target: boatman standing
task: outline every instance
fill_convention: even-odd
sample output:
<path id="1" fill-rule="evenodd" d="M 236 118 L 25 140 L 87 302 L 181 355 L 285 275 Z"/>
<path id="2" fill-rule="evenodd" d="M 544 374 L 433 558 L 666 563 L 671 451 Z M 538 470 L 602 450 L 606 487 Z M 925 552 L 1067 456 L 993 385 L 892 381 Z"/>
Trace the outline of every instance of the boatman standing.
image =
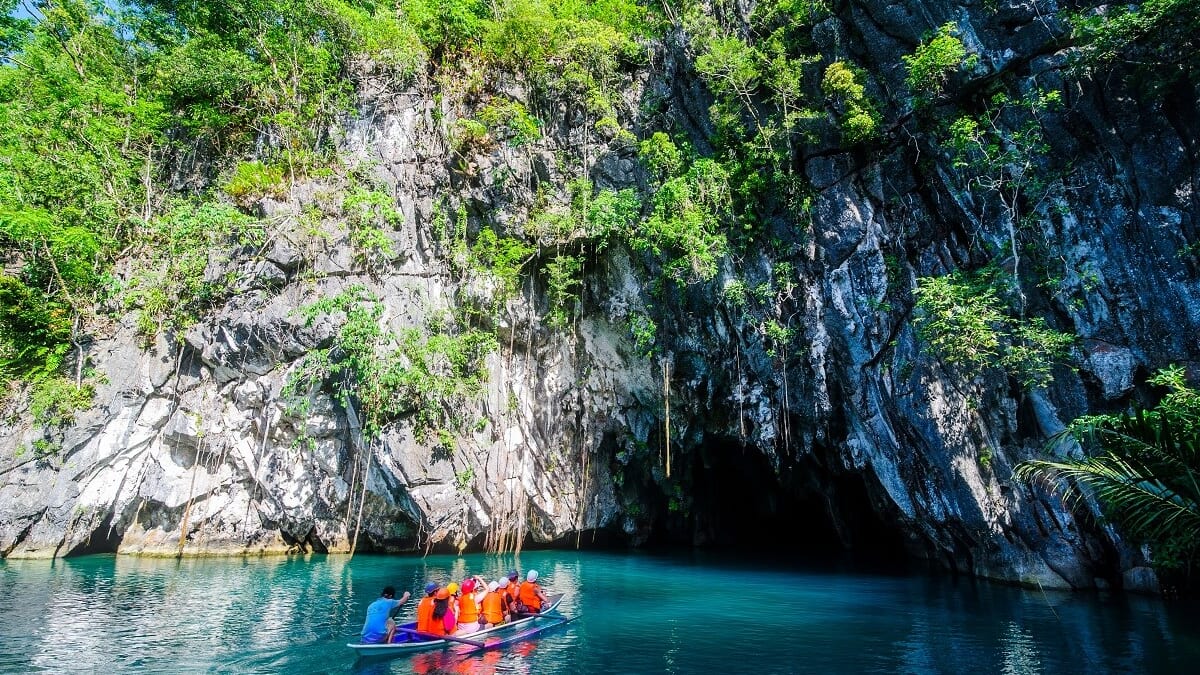
<path id="1" fill-rule="evenodd" d="M 395 630 L 395 622 L 390 616 L 393 610 L 401 605 L 409 599 L 410 595 L 407 590 L 399 600 L 395 599 L 395 588 L 387 585 L 383 590 L 380 598 L 368 605 L 366 620 L 362 629 L 361 638 L 363 643 L 372 644 L 384 642 L 390 642 Z"/>

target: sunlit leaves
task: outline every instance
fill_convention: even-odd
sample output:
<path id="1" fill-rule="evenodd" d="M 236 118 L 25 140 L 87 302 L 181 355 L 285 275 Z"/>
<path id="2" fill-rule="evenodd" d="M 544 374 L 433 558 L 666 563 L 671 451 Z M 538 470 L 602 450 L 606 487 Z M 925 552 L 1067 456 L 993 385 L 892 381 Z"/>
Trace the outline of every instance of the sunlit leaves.
<path id="1" fill-rule="evenodd" d="M 1075 343 L 1074 336 L 1050 329 L 1042 319 L 1022 320 L 1010 315 L 992 269 L 976 273 L 956 272 L 938 277 L 925 277 L 918 280 L 915 324 L 918 334 L 942 361 L 973 377 L 990 367 L 1001 366 L 1025 387 L 1043 386 L 1051 382 L 1053 365 L 1064 361 Z"/>
<path id="2" fill-rule="evenodd" d="M 303 308 L 302 314 L 309 323 L 324 315 L 341 324 L 330 347 L 310 353 L 305 364 L 293 375 L 292 392 L 303 392 L 327 379 L 344 403 L 356 406 L 365 436 L 376 436 L 389 424 L 408 418 L 418 434 L 428 438 L 442 432 L 459 431 L 463 424 L 462 407 L 466 400 L 479 394 L 486 377 L 484 358 L 497 347 L 495 335 L 466 327 L 454 320 L 436 322 L 427 329 L 410 328 L 399 331 L 388 330 L 383 322 L 384 303 L 361 286 L 354 286 L 335 296 L 326 297 Z"/>
<path id="3" fill-rule="evenodd" d="M 950 75 L 970 63 L 965 44 L 958 38 L 956 26 L 951 22 L 940 27 L 929 40 L 921 43 L 913 54 L 902 57 L 908 71 L 906 83 L 912 93 L 927 101 L 937 98 L 941 93 Z M 972 54 L 971 61 L 977 58 Z"/>

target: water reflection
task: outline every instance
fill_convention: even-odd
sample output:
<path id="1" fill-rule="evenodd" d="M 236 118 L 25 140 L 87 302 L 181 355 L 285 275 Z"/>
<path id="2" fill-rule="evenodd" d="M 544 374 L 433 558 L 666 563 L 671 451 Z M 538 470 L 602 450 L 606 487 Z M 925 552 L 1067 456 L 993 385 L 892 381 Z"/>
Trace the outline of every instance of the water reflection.
<path id="1" fill-rule="evenodd" d="M 536 551 L 514 556 L 328 557 L 177 561 L 103 556 L 63 561 L 0 561 L 0 671 L 240 672 L 423 673 L 546 673 L 852 672 L 909 673 L 953 672 L 1052 673 L 1182 672 L 1200 661 L 1196 613 L 1155 599 L 1046 593 L 934 578 L 885 576 L 773 566 L 697 556 Z M 567 627 L 501 649 L 479 653 L 463 647 L 389 659 L 359 660 L 344 644 L 357 639 L 366 607 L 386 584 L 418 591 L 428 578 L 444 583 L 478 573 L 492 580 L 514 569 L 534 568 L 548 591 L 568 593 L 561 611 L 582 617 Z"/>
<path id="2" fill-rule="evenodd" d="M 1042 672 L 1041 662 L 1038 655 L 1038 651 L 1034 637 L 1015 622 L 1010 622 L 1001 641 L 1001 647 L 1003 667 L 1001 672 L 1007 675 L 1012 675 Z"/>

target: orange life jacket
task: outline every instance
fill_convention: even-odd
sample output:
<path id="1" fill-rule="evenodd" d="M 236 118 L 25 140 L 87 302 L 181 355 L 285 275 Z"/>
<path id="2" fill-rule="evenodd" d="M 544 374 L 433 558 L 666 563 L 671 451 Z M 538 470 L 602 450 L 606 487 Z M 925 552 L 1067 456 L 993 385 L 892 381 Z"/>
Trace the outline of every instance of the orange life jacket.
<path id="1" fill-rule="evenodd" d="M 444 625 L 444 619 L 436 619 L 431 617 L 427 630 L 421 632 L 436 636 L 442 636 L 448 634 Z"/>
<path id="2" fill-rule="evenodd" d="M 474 623 L 478 621 L 479 611 L 473 593 L 464 593 L 459 600 L 459 614 L 458 619 L 459 623 Z"/>
<path id="3" fill-rule="evenodd" d="M 482 602 L 482 614 L 485 622 L 493 624 L 498 624 L 502 622 L 504 617 L 504 599 L 499 591 L 488 592 Z"/>
<path id="4" fill-rule="evenodd" d="M 419 602 L 417 609 L 417 621 L 416 630 L 423 632 L 432 632 L 431 627 L 434 622 L 432 617 L 434 606 L 434 598 L 431 596 L 427 596 Z"/>
<path id="5" fill-rule="evenodd" d="M 538 594 L 540 588 L 536 582 L 532 582 L 526 581 L 520 585 L 519 594 L 520 602 L 526 607 L 528 611 L 535 612 L 540 612 L 542 602 Z"/>

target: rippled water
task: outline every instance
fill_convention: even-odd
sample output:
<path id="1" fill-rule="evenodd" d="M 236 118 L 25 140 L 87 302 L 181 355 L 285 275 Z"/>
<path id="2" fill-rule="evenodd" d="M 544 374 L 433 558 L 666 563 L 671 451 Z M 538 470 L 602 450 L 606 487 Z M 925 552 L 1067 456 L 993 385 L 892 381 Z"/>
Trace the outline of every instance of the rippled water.
<path id="1" fill-rule="evenodd" d="M 540 551 L 521 554 L 518 567 L 538 569 L 547 589 L 569 594 L 560 610 L 581 617 L 569 625 L 500 651 L 469 655 L 450 650 L 380 661 L 360 660 L 343 644 L 356 639 L 367 606 L 388 583 L 413 590 L 427 579 L 461 579 L 468 571 L 492 577 L 515 565 L 511 557 L 483 556 L 378 557 L 368 556 L 175 561 L 104 556 L 59 561 L 0 561 L 0 671 L 174 672 L 487 673 L 676 673 L 907 672 L 1061 673 L 1191 672 L 1200 662 L 1200 623 L 1194 610 L 1148 598 L 1045 593 L 925 576 L 891 576 L 747 562 L 704 555 Z"/>

